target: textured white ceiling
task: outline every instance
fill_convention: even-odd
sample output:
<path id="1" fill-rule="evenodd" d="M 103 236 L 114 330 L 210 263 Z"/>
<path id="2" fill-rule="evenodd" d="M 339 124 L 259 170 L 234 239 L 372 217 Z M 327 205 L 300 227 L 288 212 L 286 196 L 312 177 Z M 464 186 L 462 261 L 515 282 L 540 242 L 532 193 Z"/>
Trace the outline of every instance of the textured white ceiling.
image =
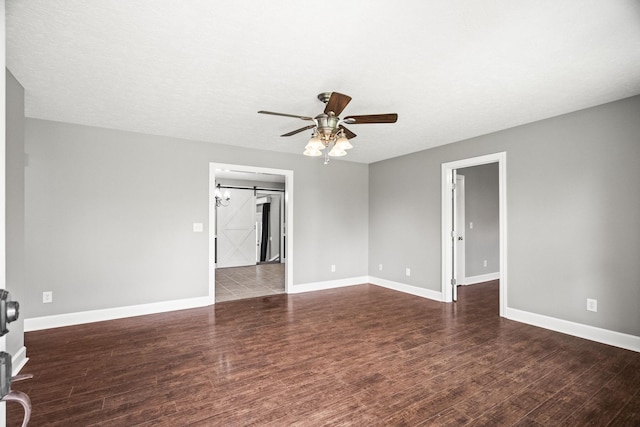
<path id="1" fill-rule="evenodd" d="M 252 1 L 168 0 L 6 0 L 7 65 L 26 89 L 26 115 L 30 117 L 300 154 L 310 135 L 306 132 L 284 139 L 278 135 L 308 124 L 297 119 L 256 114 L 260 110 L 315 116 L 325 107 L 315 96 L 323 91 L 338 91 L 354 97 L 342 115 L 398 112 L 397 124 L 351 125 L 350 129 L 358 135 L 346 160 L 368 163 L 464 139 L 631 96 L 640 93 L 640 3 L 636 0 L 448 0 L 432 1 L 328 0 L 318 3 L 289 0 Z"/>

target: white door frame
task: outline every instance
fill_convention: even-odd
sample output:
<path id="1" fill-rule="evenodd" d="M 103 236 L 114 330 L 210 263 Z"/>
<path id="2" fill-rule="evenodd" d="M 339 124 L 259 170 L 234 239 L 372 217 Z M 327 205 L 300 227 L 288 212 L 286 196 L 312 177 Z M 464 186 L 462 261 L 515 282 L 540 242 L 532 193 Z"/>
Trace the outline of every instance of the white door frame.
<path id="1" fill-rule="evenodd" d="M 506 178 L 506 151 L 482 156 L 444 163 L 441 170 L 441 192 L 442 198 L 441 202 L 442 236 L 442 279 L 442 297 L 444 302 L 452 302 L 452 292 L 451 279 L 454 275 L 453 266 L 453 253 L 451 241 L 451 231 L 453 227 L 451 195 L 452 189 L 451 185 L 453 173 L 456 169 L 481 165 L 491 163 L 498 163 L 499 173 L 499 218 L 500 298 L 500 317 L 506 317 L 507 299 L 507 205 Z"/>
<path id="2" fill-rule="evenodd" d="M 284 200 L 286 212 L 285 219 L 286 246 L 283 248 L 286 252 L 285 281 L 285 292 L 289 294 L 293 281 L 293 208 L 294 204 L 293 197 L 293 170 L 288 170 L 267 168 L 241 165 L 214 163 L 210 163 L 209 166 L 209 273 L 209 297 L 211 304 L 215 303 L 215 231 L 216 218 L 215 199 L 214 195 L 215 191 L 215 173 L 217 169 L 229 171 L 282 175 L 285 177 L 285 185 Z"/>
<path id="3" fill-rule="evenodd" d="M 462 276 L 456 274 L 457 285 L 466 285 L 466 255 L 465 251 L 466 247 L 465 218 L 465 179 L 464 175 L 456 174 L 456 181 L 457 185 L 456 192 L 457 199 L 456 204 L 456 224 L 457 238 L 461 240 L 455 242 L 456 257 L 455 262 L 457 273 L 462 273 Z"/>
<path id="4" fill-rule="evenodd" d="M 6 222 L 6 214 L 5 210 L 6 206 L 6 72 L 3 72 L 0 78 L 0 95 L 2 100 L 2 104 L 0 108 L 0 223 L 3 225 L 0 228 L 0 289 L 6 289 L 6 236 L 5 232 Z M 6 40 L 5 29 L 5 0 L 0 0 L 0 38 L 2 42 L 0 47 L 2 68 L 5 69 L 5 61 L 6 55 L 5 44 Z M 6 403 L 2 402 L 0 405 L 0 426 L 6 426 Z M 6 351 L 6 335 L 0 338 L 0 351 Z"/>

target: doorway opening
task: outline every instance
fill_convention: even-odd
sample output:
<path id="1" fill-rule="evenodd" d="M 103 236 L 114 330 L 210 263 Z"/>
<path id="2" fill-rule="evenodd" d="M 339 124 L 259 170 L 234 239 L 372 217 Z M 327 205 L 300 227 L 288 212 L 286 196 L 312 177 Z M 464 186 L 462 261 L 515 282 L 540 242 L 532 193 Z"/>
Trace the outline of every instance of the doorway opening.
<path id="1" fill-rule="evenodd" d="M 284 189 L 280 190 L 269 190 L 261 189 L 256 191 L 256 235 L 257 239 L 256 250 L 256 261 L 257 265 L 266 264 L 280 263 L 284 262 L 284 255 L 283 250 L 284 244 L 284 217 L 283 213 L 284 209 Z"/>
<path id="2" fill-rule="evenodd" d="M 457 191 L 462 184 L 462 192 L 469 185 L 463 180 L 458 179 L 458 170 L 471 167 L 496 163 L 498 171 L 498 234 L 497 238 L 498 252 L 493 262 L 498 265 L 493 268 L 491 272 L 484 275 L 476 273 L 468 282 L 475 283 L 499 279 L 499 308 L 500 316 L 505 317 L 507 302 L 507 255 L 506 236 L 507 232 L 506 203 L 506 152 L 501 152 L 442 164 L 442 293 L 444 302 L 451 302 L 457 300 L 457 286 L 464 283 L 467 276 L 460 263 L 464 261 L 464 255 L 460 253 L 464 249 L 465 237 L 465 225 L 470 221 L 461 218 L 457 213 L 461 199 Z M 483 260 L 488 267 L 491 262 L 487 260 Z"/>
<path id="3" fill-rule="evenodd" d="M 292 282 L 293 262 L 292 253 L 293 231 L 293 171 L 237 165 L 210 163 L 209 269 L 209 292 L 212 303 L 289 292 L 289 287 Z M 216 204 L 215 190 L 230 196 L 229 200 L 224 199 Z"/>

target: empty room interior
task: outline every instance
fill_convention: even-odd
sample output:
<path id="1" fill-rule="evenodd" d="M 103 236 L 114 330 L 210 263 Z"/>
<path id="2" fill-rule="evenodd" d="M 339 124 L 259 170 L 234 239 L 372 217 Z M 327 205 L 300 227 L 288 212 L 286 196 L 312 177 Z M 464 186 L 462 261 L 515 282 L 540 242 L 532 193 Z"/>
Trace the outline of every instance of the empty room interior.
<path id="1" fill-rule="evenodd" d="M 520 426 L 640 425 L 640 34 L 640 1 L 494 1 L 324 2 L 322 9 L 291 0 L 224 2 L 2 0 L 4 80 L 4 194 L 0 304 L 0 425 L 165 426 L 481 425 Z"/>

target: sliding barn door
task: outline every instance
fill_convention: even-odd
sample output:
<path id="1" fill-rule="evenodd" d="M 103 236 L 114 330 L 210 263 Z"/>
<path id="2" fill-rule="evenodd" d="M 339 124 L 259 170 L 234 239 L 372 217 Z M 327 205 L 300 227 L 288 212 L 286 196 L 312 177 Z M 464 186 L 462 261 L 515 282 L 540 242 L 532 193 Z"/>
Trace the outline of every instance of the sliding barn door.
<path id="1" fill-rule="evenodd" d="M 256 265 L 256 210 L 254 190 L 238 189 L 233 189 L 231 193 L 231 199 L 228 206 L 217 207 L 217 268 Z"/>

